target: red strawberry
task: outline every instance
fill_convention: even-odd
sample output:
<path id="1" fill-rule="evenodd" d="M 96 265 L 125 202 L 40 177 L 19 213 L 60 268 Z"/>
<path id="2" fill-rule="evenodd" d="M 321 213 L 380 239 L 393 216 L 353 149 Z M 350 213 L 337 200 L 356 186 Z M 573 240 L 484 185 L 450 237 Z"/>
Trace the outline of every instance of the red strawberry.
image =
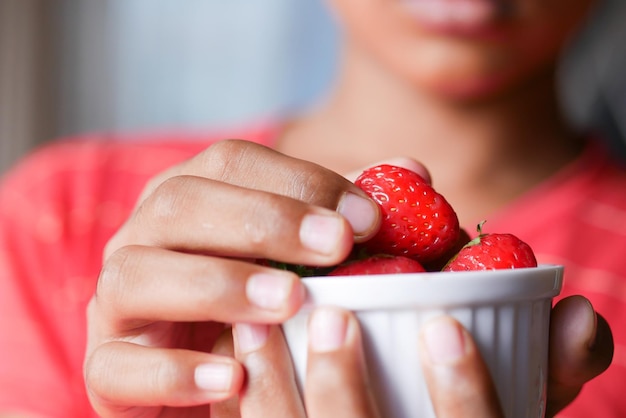
<path id="1" fill-rule="evenodd" d="M 479 236 L 471 241 L 465 246 L 461 250 L 443 269 L 443 271 L 495 270 L 500 269 L 509 269 L 529 267 L 537 267 L 537 262 L 534 253 L 530 246 L 514 235 L 506 233 L 499 233 L 483 234 L 481 230 L 482 224 L 478 225 Z"/>
<path id="2" fill-rule="evenodd" d="M 373 275 L 378 274 L 418 273 L 426 271 L 420 263 L 410 258 L 399 256 L 394 256 L 379 254 L 380 255 L 371 256 L 364 259 L 347 262 L 339 266 L 327 275 L 332 276 Z"/>
<path id="3" fill-rule="evenodd" d="M 425 263 L 438 259 L 451 249 L 459 240 L 459 223 L 456 213 L 444 197 L 438 193 L 419 175 L 404 168 L 388 165 L 380 165 L 364 171 L 357 179 L 355 183 L 380 205 L 383 217 L 381 227 L 377 235 L 365 244 L 370 253 L 385 253 L 413 258 L 421 263 Z"/>

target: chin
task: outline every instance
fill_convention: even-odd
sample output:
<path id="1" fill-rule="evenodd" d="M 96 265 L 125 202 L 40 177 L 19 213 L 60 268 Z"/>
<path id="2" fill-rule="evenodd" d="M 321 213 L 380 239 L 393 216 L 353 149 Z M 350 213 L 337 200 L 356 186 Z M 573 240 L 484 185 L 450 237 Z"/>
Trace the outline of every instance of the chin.
<path id="1" fill-rule="evenodd" d="M 457 82 L 447 80 L 442 82 L 432 84 L 427 84 L 422 88 L 432 94 L 444 97 L 460 99 L 468 99 L 479 98 L 492 95 L 499 90 L 499 84 L 493 80 L 477 80 Z"/>
<path id="2" fill-rule="evenodd" d="M 416 91 L 426 92 L 429 96 L 460 103 L 477 103 L 498 100 L 504 97 L 509 97 L 514 94 L 527 92 L 533 85 L 544 85 L 544 82 L 553 83 L 555 64 L 554 60 L 546 60 L 546 62 L 540 61 L 531 66 L 524 66 L 520 65 L 515 68 L 502 69 L 494 71 L 481 71 L 452 74 L 448 71 L 434 72 L 427 74 L 415 72 L 409 77 Z"/>
<path id="3" fill-rule="evenodd" d="M 426 92 L 428 96 L 456 102 L 481 102 L 490 100 L 506 94 L 507 91 L 515 88 L 515 79 L 501 74 L 494 75 L 490 74 L 478 76 L 455 78 L 447 76 L 422 78 L 416 77 L 412 77 L 412 84 L 416 91 Z"/>
<path id="4" fill-rule="evenodd" d="M 506 93 L 509 87 L 503 80 L 489 79 L 475 80 L 459 82 L 444 82 L 433 85 L 427 85 L 421 89 L 430 93 L 430 95 L 436 96 L 441 98 L 458 102 L 482 102 L 494 99 Z"/>

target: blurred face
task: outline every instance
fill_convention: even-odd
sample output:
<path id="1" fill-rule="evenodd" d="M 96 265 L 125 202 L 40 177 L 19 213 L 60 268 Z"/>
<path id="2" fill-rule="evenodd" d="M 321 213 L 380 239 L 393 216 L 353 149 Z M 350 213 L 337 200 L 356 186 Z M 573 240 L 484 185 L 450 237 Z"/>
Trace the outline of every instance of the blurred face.
<path id="1" fill-rule="evenodd" d="M 363 49 L 383 66 L 406 79 L 412 84 L 438 94 L 462 98 L 478 97 L 494 93 L 520 82 L 553 64 L 564 44 L 584 20 L 594 0 L 329 0 L 353 47 Z"/>

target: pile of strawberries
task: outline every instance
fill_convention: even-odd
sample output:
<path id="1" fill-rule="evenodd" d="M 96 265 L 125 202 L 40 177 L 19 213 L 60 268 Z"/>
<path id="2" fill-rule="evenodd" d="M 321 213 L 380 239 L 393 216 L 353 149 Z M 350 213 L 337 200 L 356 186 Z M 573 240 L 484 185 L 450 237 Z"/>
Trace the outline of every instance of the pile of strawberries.
<path id="1" fill-rule="evenodd" d="M 482 233 L 482 224 L 478 226 L 478 236 L 471 240 L 468 234 L 460 227 L 457 215 L 446 199 L 434 190 L 430 184 L 417 174 L 404 168 L 388 165 L 379 165 L 364 171 L 354 183 L 380 205 L 383 218 L 380 229 L 374 238 L 362 244 L 356 244 L 351 256 L 342 264 L 332 269 L 327 274 L 337 276 L 342 275 L 387 274 L 432 271 L 453 271 L 486 270 L 537 267 L 537 262 L 531 247 L 512 234 L 502 233 Z"/>
<path id="2" fill-rule="evenodd" d="M 460 227 L 457 215 L 449 202 L 418 174 L 405 168 L 389 165 L 379 165 L 364 171 L 354 183 L 369 195 L 380 207 L 382 218 L 380 229 L 373 238 L 362 244 L 356 244 L 350 256 L 340 265 L 327 268 L 285 264 L 267 260 L 259 261 L 264 265 L 291 270 L 303 277 L 328 275 L 334 276 L 412 273 L 442 271 L 462 271 L 524 268 L 537 266 L 536 258 L 530 246 L 510 233 L 482 233 L 482 223 L 477 227 L 478 235 L 474 240 Z"/>

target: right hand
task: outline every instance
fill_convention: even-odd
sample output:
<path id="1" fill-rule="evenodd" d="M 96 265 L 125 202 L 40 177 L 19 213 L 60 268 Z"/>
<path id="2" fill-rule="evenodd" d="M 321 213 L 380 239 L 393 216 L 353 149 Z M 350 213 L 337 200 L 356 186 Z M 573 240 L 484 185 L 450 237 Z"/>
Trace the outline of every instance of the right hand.
<path id="1" fill-rule="evenodd" d="M 223 141 L 212 146 L 194 158 L 155 177 L 145 188 L 132 215 L 106 246 L 103 266 L 96 292 L 88 306 L 88 340 L 84 372 L 90 400 L 96 411 L 103 417 L 143 416 L 207 416 L 208 404 L 234 396 L 240 391 L 244 377 L 242 365 L 230 357 L 211 354 L 214 343 L 225 326 L 237 322 L 275 324 L 283 322 L 300 308 L 304 298 L 303 287 L 295 274 L 255 264 L 254 259 L 269 259 L 298 264 L 328 266 L 340 262 L 348 255 L 354 241 L 366 240 L 376 232 L 380 215 L 375 203 L 347 179 L 317 165 L 288 157 L 262 146 L 242 141 Z"/>

